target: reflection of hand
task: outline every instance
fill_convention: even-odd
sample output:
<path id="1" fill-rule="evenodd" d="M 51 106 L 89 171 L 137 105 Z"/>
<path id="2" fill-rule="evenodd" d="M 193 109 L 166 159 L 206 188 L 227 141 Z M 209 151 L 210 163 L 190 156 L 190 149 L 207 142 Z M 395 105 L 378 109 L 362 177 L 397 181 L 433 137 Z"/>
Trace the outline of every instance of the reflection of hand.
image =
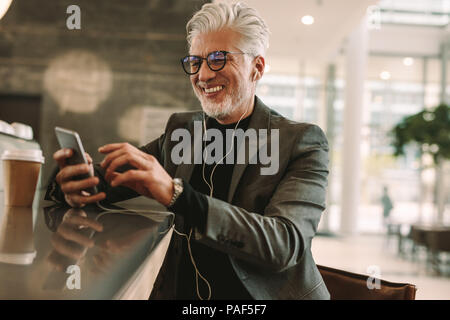
<path id="1" fill-rule="evenodd" d="M 148 233 L 148 229 L 142 229 L 118 239 L 109 239 L 102 243 L 98 244 L 98 246 L 100 249 L 98 253 L 93 256 L 94 272 L 102 273 L 107 271 L 113 262 L 113 261 L 117 259 L 125 252 L 135 243 Z"/>
<path id="2" fill-rule="evenodd" d="M 103 226 L 97 221 L 89 218 L 83 210 L 79 209 L 69 209 L 65 215 L 62 222 L 58 227 L 51 240 L 54 249 L 49 255 L 48 260 L 55 268 L 64 270 L 68 265 L 72 264 L 82 258 L 88 249 L 94 246 L 94 240 L 90 238 L 95 231 L 100 232 L 103 230 Z"/>
<path id="3" fill-rule="evenodd" d="M 128 143 L 116 143 L 114 144 L 108 144 L 98 149 L 100 153 L 107 154 L 101 164 L 102 168 L 106 169 L 105 179 L 114 187 L 121 185 L 125 186 L 134 190 L 140 194 L 154 199 L 166 206 L 169 204 L 173 195 L 173 182 L 170 176 L 161 165 L 156 158 L 149 154 L 143 152 Z M 117 168 L 129 164 L 135 168 L 122 173 L 115 172 Z"/>
<path id="4" fill-rule="evenodd" d="M 89 164 L 67 165 L 67 159 L 73 155 L 72 149 L 65 149 L 61 149 L 55 152 L 53 156 L 57 163 L 60 169 L 56 177 L 56 181 L 65 195 L 66 201 L 73 207 L 82 207 L 87 203 L 91 203 L 103 200 L 106 196 L 105 192 L 100 192 L 94 195 L 90 195 L 84 190 L 96 186 L 99 182 L 99 177 L 91 177 L 80 180 L 73 180 L 73 178 L 79 175 L 93 172 L 92 159 L 86 152 L 85 154 Z"/>

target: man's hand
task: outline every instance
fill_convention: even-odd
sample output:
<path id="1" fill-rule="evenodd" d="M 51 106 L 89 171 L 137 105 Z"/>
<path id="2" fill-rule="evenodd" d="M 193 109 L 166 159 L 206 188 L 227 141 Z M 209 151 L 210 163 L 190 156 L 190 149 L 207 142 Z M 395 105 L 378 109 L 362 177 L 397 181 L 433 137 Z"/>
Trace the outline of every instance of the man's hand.
<path id="1" fill-rule="evenodd" d="M 171 177 L 153 156 L 143 152 L 127 143 L 116 143 L 114 144 L 109 144 L 99 148 L 98 151 L 107 155 L 100 165 L 106 170 L 105 179 L 114 187 L 121 185 L 125 186 L 134 190 L 140 194 L 148 197 L 153 198 L 165 206 L 169 204 L 173 195 L 173 182 Z M 122 173 L 114 172 L 117 168 L 129 164 L 135 168 Z"/>
<path id="2" fill-rule="evenodd" d="M 86 179 L 78 180 L 73 180 L 74 177 L 85 173 L 93 172 L 92 159 L 86 152 L 86 156 L 89 164 L 67 165 L 67 159 L 73 155 L 73 150 L 65 148 L 67 149 L 60 149 L 54 153 L 53 157 L 58 164 L 60 170 L 56 177 L 56 181 L 65 195 L 66 202 L 73 207 L 83 207 L 85 204 L 100 201 L 106 198 L 106 194 L 102 192 L 92 195 L 83 190 L 96 186 L 99 182 L 99 177 L 90 177 Z"/>

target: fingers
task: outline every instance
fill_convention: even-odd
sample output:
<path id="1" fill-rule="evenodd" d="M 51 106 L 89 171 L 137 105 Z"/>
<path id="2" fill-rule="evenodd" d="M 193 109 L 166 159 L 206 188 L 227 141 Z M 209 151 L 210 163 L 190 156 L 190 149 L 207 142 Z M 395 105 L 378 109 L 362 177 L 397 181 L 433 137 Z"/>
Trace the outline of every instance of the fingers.
<path id="1" fill-rule="evenodd" d="M 61 254 L 55 250 L 52 250 L 48 257 L 47 258 L 48 264 L 52 267 L 57 271 L 61 272 L 65 272 L 68 266 L 73 264 L 77 262 L 75 261 L 77 260 L 71 259 Z"/>
<path id="2" fill-rule="evenodd" d="M 84 229 L 74 229 L 72 225 L 66 224 L 61 224 L 59 227 L 57 232 L 66 240 L 72 241 L 84 247 L 91 248 L 95 245 L 94 240 L 92 239 L 88 236 L 82 233 L 81 234 L 81 230 L 86 230 Z M 92 233 L 95 231 L 91 230 L 87 230 Z"/>
<path id="3" fill-rule="evenodd" d="M 54 160 L 55 160 L 60 168 L 63 168 L 66 164 L 66 159 L 71 157 L 73 155 L 73 151 L 72 150 L 68 148 L 64 148 L 64 149 L 57 150 L 53 155 Z"/>
<path id="4" fill-rule="evenodd" d="M 93 219 L 85 217 L 77 216 L 70 216 L 65 220 L 66 224 L 71 225 L 78 228 L 81 227 L 87 227 L 99 232 L 103 231 L 103 225 L 97 221 Z"/>
<path id="5" fill-rule="evenodd" d="M 119 149 L 112 152 L 107 155 L 100 164 L 101 167 L 104 168 L 108 168 L 111 162 L 115 159 L 121 156 L 127 152 L 126 150 L 122 148 L 123 149 Z"/>
<path id="6" fill-rule="evenodd" d="M 121 148 L 129 144 L 127 143 L 114 143 L 112 144 L 108 144 L 98 148 L 98 151 L 101 153 L 109 153 L 116 150 Z"/>
<path id="7" fill-rule="evenodd" d="M 146 163 L 145 159 L 143 159 L 140 155 L 136 154 L 129 155 L 131 154 L 126 153 L 112 160 L 107 168 L 105 176 L 105 178 L 108 182 L 112 179 L 112 175 L 116 170 L 119 167 L 126 164 L 129 164 L 140 170 L 148 170 L 150 169 Z"/>
<path id="8" fill-rule="evenodd" d="M 106 198 L 106 194 L 103 192 L 101 192 L 91 196 L 84 196 L 80 194 L 72 194 L 68 195 L 68 196 L 73 203 L 78 203 L 76 204 L 82 205 L 90 203 L 96 203 L 96 202 L 104 200 Z"/>
<path id="9" fill-rule="evenodd" d="M 105 169 L 109 167 L 112 161 L 114 161 L 114 159 L 116 159 L 128 153 L 127 152 L 127 151 L 123 149 L 119 149 L 119 150 L 114 151 L 107 155 L 100 164 L 101 167 Z"/>
<path id="10" fill-rule="evenodd" d="M 61 185 L 61 189 L 65 194 L 80 193 L 80 191 L 96 186 L 99 182 L 99 178 L 97 177 L 91 177 L 86 179 L 80 180 L 71 180 L 62 184 Z"/>
<path id="11" fill-rule="evenodd" d="M 108 168 L 113 160 L 119 157 L 124 154 L 138 154 L 142 152 L 135 147 L 127 143 L 119 143 L 117 144 L 111 144 L 103 146 L 98 149 L 100 153 L 108 154 L 100 164 L 102 168 Z"/>
<path id="12" fill-rule="evenodd" d="M 139 181 L 145 179 L 146 174 L 142 171 L 138 170 L 129 170 L 124 173 L 120 174 L 116 174 L 110 184 L 111 184 L 112 188 L 122 184 L 126 184 L 130 182 Z"/>
<path id="13" fill-rule="evenodd" d="M 82 209 L 78 208 L 72 208 L 68 210 L 63 217 L 63 220 L 64 222 L 69 218 L 73 216 L 87 217 L 87 213 Z"/>
<path id="14" fill-rule="evenodd" d="M 87 164 L 77 164 L 79 165 L 74 165 L 63 167 L 58 173 L 56 177 L 56 181 L 60 186 L 64 183 L 68 181 L 73 180 L 73 177 L 89 173 L 90 171 L 90 166 Z"/>
<path id="15" fill-rule="evenodd" d="M 85 151 L 85 155 L 89 165 L 91 165 L 93 162 L 93 160 L 90 155 L 86 152 Z"/>
<path id="16" fill-rule="evenodd" d="M 85 251 L 85 247 L 82 246 L 72 241 L 67 240 L 63 238 L 60 234 L 56 233 L 54 233 L 51 238 L 51 242 L 54 249 L 59 253 L 63 255 L 72 259 L 77 260 L 82 257 Z"/>

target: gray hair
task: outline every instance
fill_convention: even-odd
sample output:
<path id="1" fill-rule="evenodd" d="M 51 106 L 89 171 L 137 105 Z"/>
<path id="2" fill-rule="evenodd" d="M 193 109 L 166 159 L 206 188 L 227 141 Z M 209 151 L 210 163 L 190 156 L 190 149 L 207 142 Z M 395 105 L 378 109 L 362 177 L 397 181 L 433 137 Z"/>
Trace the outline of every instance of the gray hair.
<path id="1" fill-rule="evenodd" d="M 190 47 L 194 37 L 202 33 L 206 33 L 228 28 L 237 32 L 241 35 L 240 43 L 236 46 L 241 50 L 255 57 L 259 55 L 264 56 L 266 51 L 269 46 L 269 31 L 267 25 L 255 9 L 242 2 L 232 4 L 224 2 L 219 3 L 212 3 L 204 4 L 200 10 L 196 12 L 187 24 L 186 28 L 187 34 L 187 41 Z"/>

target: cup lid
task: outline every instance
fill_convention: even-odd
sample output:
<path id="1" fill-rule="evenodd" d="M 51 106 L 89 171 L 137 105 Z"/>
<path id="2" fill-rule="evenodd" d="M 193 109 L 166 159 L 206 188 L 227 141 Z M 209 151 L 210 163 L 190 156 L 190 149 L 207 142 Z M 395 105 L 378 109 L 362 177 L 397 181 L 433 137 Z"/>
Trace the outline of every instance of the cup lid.
<path id="1" fill-rule="evenodd" d="M 41 150 L 33 149 L 19 149 L 15 150 L 5 150 L 2 155 L 1 159 L 4 160 L 17 160 L 26 161 L 39 162 L 44 163 L 46 159 L 42 156 L 42 152 Z"/>
<path id="2" fill-rule="evenodd" d="M 19 137 L 24 139 L 31 140 L 33 139 L 33 132 L 32 127 L 22 123 L 16 122 L 11 123 L 11 125 L 13 128 L 15 132 L 15 135 Z"/>

